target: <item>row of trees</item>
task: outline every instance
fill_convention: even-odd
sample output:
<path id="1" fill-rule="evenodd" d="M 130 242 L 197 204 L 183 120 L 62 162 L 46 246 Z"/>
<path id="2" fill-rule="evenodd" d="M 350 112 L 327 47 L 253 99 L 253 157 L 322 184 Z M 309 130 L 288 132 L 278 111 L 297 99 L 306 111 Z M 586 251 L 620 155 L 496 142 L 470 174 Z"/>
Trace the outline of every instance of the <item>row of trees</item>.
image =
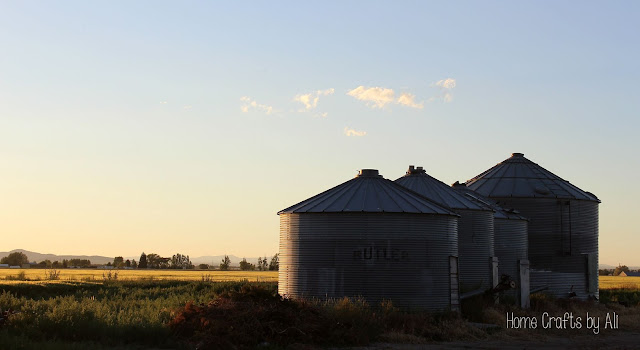
<path id="1" fill-rule="evenodd" d="M 91 267 L 91 261 L 87 259 L 79 259 L 75 258 L 73 259 L 63 259 L 62 262 L 56 260 L 52 262 L 51 260 L 47 259 L 35 264 L 36 267 L 49 268 L 65 268 L 73 266 L 76 267 Z M 19 252 L 14 252 L 0 259 L 0 264 L 7 264 L 11 266 L 21 266 L 25 264 L 29 264 L 28 258 L 25 253 Z"/>
<path id="2" fill-rule="evenodd" d="M 178 253 L 169 258 L 163 257 L 155 253 L 145 254 L 143 251 L 138 262 L 134 259 L 125 259 L 121 256 L 115 257 L 113 263 L 109 262 L 106 266 L 112 266 L 116 268 L 140 268 L 163 269 L 194 269 L 195 267 L 191 261 L 189 256 Z M 245 257 L 239 264 L 241 270 L 275 271 L 279 269 L 279 254 L 275 254 L 268 262 L 267 257 L 259 257 L 255 264 L 248 262 Z M 87 259 L 63 259 L 62 262 L 56 261 L 52 262 L 48 259 L 36 264 L 37 267 L 52 268 L 83 267 L 81 268 L 91 267 L 91 261 Z M 0 264 L 7 264 L 13 266 L 21 266 L 24 264 L 29 264 L 28 258 L 23 252 L 14 252 L 0 259 Z M 226 254 L 219 265 L 220 270 L 229 270 L 231 266 L 230 257 Z M 197 266 L 202 269 L 208 269 L 210 265 L 204 264 Z"/>
<path id="3" fill-rule="evenodd" d="M 264 271 L 277 271 L 279 268 L 279 255 L 277 252 L 271 259 L 269 263 L 267 262 L 267 258 L 259 257 L 255 265 L 249 262 L 244 258 L 240 261 L 239 266 L 241 270 L 247 270 L 251 271 L 255 270 Z M 230 266 L 230 259 L 226 254 L 219 266 L 220 270 L 229 270 Z"/>
<path id="4" fill-rule="evenodd" d="M 166 258 L 154 253 L 146 254 L 143 252 L 137 265 L 138 268 L 173 269 L 192 269 L 195 267 L 191 261 L 189 256 L 178 253 L 174 255 L 170 258 Z"/>

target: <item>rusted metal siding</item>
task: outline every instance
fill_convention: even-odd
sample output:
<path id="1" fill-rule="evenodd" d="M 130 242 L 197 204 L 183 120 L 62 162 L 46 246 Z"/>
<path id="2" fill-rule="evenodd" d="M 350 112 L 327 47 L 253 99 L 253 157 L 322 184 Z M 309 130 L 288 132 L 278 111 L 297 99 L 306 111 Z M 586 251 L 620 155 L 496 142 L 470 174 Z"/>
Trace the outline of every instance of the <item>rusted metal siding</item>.
<path id="1" fill-rule="evenodd" d="M 581 200 L 565 200 L 538 198 L 494 198 L 502 205 L 515 208 L 530 219 L 528 227 L 529 258 L 531 266 L 531 288 L 535 289 L 548 284 L 550 293 L 558 297 L 567 297 L 571 292 L 575 292 L 578 298 L 585 299 L 590 295 L 598 296 L 598 288 L 589 287 L 590 280 L 597 285 L 597 270 L 591 272 L 591 277 L 587 268 L 589 253 L 597 263 L 598 255 L 598 202 Z"/>
<path id="2" fill-rule="evenodd" d="M 281 213 L 280 218 L 280 251 L 279 294 L 296 298 L 319 298 L 362 297 L 372 304 L 378 304 L 384 300 L 391 300 L 396 306 L 434 310 L 443 310 L 457 307 L 459 300 L 451 300 L 457 296 L 457 291 L 452 289 L 450 256 L 458 256 L 457 217 L 448 215 L 385 213 Z"/>
<path id="3" fill-rule="evenodd" d="M 494 245 L 494 226 L 493 211 L 466 210 L 457 209 L 453 211 L 460 215 L 458 235 L 460 283 L 462 293 L 478 289 L 488 289 L 492 288 L 492 267 L 491 258 L 495 256 Z"/>

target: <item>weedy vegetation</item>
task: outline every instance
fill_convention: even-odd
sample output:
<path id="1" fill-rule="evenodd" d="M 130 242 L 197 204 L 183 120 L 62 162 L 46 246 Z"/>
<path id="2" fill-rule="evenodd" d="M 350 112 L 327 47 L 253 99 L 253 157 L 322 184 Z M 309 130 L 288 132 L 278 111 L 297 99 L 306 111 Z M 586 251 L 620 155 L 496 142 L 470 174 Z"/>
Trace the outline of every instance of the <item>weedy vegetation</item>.
<path id="1" fill-rule="evenodd" d="M 136 280 L 109 278 L 88 278 L 82 282 L 46 278 L 40 281 L 19 281 L 20 276 L 0 283 L 0 349 L 163 349 L 255 349 L 283 349 L 304 344 L 317 347 L 366 345 L 372 342 L 386 342 L 419 344 L 439 341 L 493 339 L 535 339 L 549 334 L 568 335 L 567 330 L 538 330 L 504 329 L 508 311 L 520 316 L 539 316 L 543 311 L 557 316 L 569 311 L 581 316 L 587 312 L 604 318 L 607 313 L 616 312 L 620 317 L 620 330 L 640 332 L 640 288 L 600 289 L 600 303 L 554 299 L 542 294 L 534 295 L 529 311 L 506 305 L 494 305 L 491 298 L 477 300 L 481 307 L 474 308 L 470 314 L 450 312 L 432 313 L 398 309 L 389 300 L 379 305 L 370 305 L 361 299 L 345 298 L 333 300 L 290 300 L 277 295 L 277 282 L 214 282 L 211 274 L 199 274 L 199 280 L 162 280 L 151 276 Z M 478 327 L 468 321 L 497 325 L 489 328 Z M 586 334 L 583 330 L 569 330 L 574 334 Z"/>

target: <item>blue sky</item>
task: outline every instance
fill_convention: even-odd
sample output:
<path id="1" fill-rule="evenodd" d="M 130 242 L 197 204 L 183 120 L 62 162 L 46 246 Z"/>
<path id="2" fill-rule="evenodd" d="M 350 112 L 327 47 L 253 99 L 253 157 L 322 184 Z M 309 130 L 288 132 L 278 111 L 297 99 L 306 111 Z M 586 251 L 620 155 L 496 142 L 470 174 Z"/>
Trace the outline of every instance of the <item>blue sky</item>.
<path id="1" fill-rule="evenodd" d="M 640 171 L 639 109 L 639 6 L 633 2 L 347 2 L 302 4 L 297 2 L 67 2 L 58 4 L 39 2 L 6 2 L 0 5 L 0 192 L 0 229 L 6 236 L 0 250 L 20 248 L 44 252 L 135 256 L 143 250 L 167 255 L 181 252 L 192 256 L 229 253 L 247 257 L 276 253 L 278 241 L 277 211 L 355 176 L 359 168 L 378 168 L 386 178 L 401 177 L 409 164 L 424 166 L 430 174 L 448 183 L 470 178 L 517 152 L 602 199 L 600 222 L 600 263 L 640 265 L 635 249 L 640 231 L 634 218 L 640 193 L 633 181 Z"/>

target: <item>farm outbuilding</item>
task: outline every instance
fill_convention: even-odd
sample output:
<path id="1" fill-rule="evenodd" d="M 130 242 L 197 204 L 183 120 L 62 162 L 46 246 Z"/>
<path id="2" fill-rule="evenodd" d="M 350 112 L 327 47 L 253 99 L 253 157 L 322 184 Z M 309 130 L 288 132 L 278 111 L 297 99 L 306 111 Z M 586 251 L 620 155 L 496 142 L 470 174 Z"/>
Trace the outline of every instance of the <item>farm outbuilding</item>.
<path id="1" fill-rule="evenodd" d="M 506 275 L 509 281 L 514 281 L 516 289 L 506 290 L 504 293 L 515 298 L 519 305 L 527 308 L 529 304 L 529 285 L 530 281 L 529 276 L 528 245 L 528 219 L 523 216 L 516 210 L 510 209 L 506 209 L 500 206 L 493 200 L 469 189 L 466 185 L 456 182 L 452 186 L 455 190 L 459 191 L 467 197 L 494 210 L 494 245 L 495 253 L 499 261 L 498 271 L 501 276 Z"/>
<path id="2" fill-rule="evenodd" d="M 281 295 L 296 298 L 318 298 L 363 297 L 373 306 L 385 300 L 391 300 L 396 306 L 433 310 L 457 309 L 459 303 L 457 269 L 458 245 L 458 215 L 444 207 L 420 196 L 393 182 L 382 177 L 376 169 L 362 169 L 356 177 L 337 186 L 279 212 L 280 220 L 280 263 L 278 288 Z"/>
<path id="3" fill-rule="evenodd" d="M 590 296 L 598 297 L 598 208 L 600 201 L 594 194 L 584 191 L 526 158 L 523 153 L 513 153 L 511 157 L 466 182 L 467 187 L 496 201 L 500 206 L 517 209 L 521 214 L 529 219 L 528 229 L 529 257 L 531 268 L 531 291 L 544 290 L 558 297 L 566 297 L 575 296 L 584 300 Z"/>
<path id="4" fill-rule="evenodd" d="M 497 266 L 494 250 L 494 230 L 493 209 L 471 200 L 448 185 L 428 175 L 422 167 L 410 166 L 406 174 L 395 182 L 451 210 L 460 216 L 458 228 L 458 239 L 460 282 L 460 288 L 462 293 L 491 289 L 497 284 L 497 274 L 494 274 L 494 270 Z"/>

